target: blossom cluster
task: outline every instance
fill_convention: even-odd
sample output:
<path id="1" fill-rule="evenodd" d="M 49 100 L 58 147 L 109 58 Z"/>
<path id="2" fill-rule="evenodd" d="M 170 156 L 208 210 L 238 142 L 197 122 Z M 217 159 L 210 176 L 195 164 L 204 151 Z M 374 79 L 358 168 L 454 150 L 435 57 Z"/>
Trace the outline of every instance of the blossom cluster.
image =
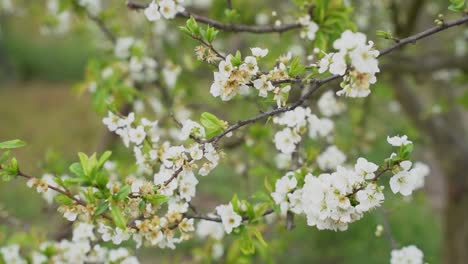
<path id="1" fill-rule="evenodd" d="M 199 175 L 205 176 L 218 165 L 220 155 L 211 143 L 200 143 L 196 142 L 205 138 L 205 130 L 203 126 L 189 119 L 182 122 L 178 138 L 184 142 L 190 138 L 196 141 L 187 148 L 183 145 L 171 146 L 168 141 L 161 143 L 156 122 L 151 122 L 145 119 L 136 123 L 133 112 L 126 117 L 120 117 L 109 112 L 109 116 L 103 119 L 108 128 L 120 136 L 128 148 L 132 144 L 136 162 L 143 172 L 151 172 L 156 164 L 160 164 L 159 171 L 155 172 L 153 182 L 148 182 L 143 179 L 126 179 L 131 186 L 133 197 L 144 197 L 150 195 L 161 195 L 169 197 L 166 217 L 156 217 L 150 203 L 146 205 L 145 210 L 148 219 L 135 221 L 137 230 L 150 244 L 162 247 L 173 247 L 173 244 L 188 238 L 184 233 L 193 231 L 193 219 L 186 219 L 181 216 L 188 211 L 188 202 L 196 195 L 196 187 L 199 181 L 195 176 L 194 170 L 198 167 L 197 162 L 205 159 L 198 172 Z M 180 239 L 166 240 L 173 237 L 170 227 L 176 225 L 183 235 Z M 137 199 L 136 206 L 142 202 Z"/>
<path id="2" fill-rule="evenodd" d="M 319 229 L 346 230 L 349 224 L 358 220 L 362 217 L 364 213 L 378 206 L 382 203 L 384 198 L 383 191 L 383 186 L 379 186 L 374 182 L 378 166 L 360 157 L 352 170 L 339 165 L 334 173 L 325 173 L 315 176 L 309 173 L 304 178 L 304 182 L 303 186 L 298 186 L 298 180 L 295 172 L 289 172 L 276 182 L 275 191 L 271 194 L 276 204 L 280 206 L 281 212 L 284 214 L 288 211 L 298 214 L 305 214 L 308 226 L 315 226 Z"/>
<path id="3" fill-rule="evenodd" d="M 182 12 L 186 9 L 182 5 L 185 0 L 161 0 L 157 2 L 153 0 L 144 11 L 146 18 L 150 21 L 155 21 L 161 19 L 161 16 L 167 19 L 171 19 L 175 18 L 178 12 Z"/>
<path id="4" fill-rule="evenodd" d="M 331 157 L 324 167 L 320 165 L 319 156 L 317 162 L 322 170 L 336 170 L 330 173 L 323 173 L 317 176 L 310 173 L 303 175 L 301 170 L 288 172 L 281 178 L 276 181 L 275 188 L 271 195 L 275 203 L 283 214 L 289 211 L 298 214 L 306 215 L 308 225 L 315 226 L 319 229 L 347 230 L 349 224 L 362 218 L 364 213 L 380 206 L 384 199 L 384 185 L 379 185 L 377 180 L 385 172 L 390 170 L 387 166 L 392 166 L 391 170 L 394 174 L 390 179 L 390 187 L 393 192 L 409 195 L 416 189 L 421 188 L 424 184 L 424 177 L 429 173 L 429 169 L 426 165 L 419 163 L 411 169 L 412 162 L 406 160 L 399 160 L 394 153 L 387 161 L 392 164 L 381 167 L 360 157 L 352 168 L 334 164 Z M 339 154 L 333 154 L 335 159 L 339 159 Z M 393 143 L 398 137 L 389 141 Z M 343 159 L 336 163 L 344 163 Z M 326 150 L 331 151 L 335 152 L 337 150 Z"/>
<path id="5" fill-rule="evenodd" d="M 126 147 L 132 147 L 139 170 L 134 174 L 126 176 L 123 182 L 117 176 L 114 163 L 108 160 L 103 166 L 109 176 L 105 186 L 98 186 L 99 190 L 94 188 L 79 187 L 83 191 L 75 198 L 80 202 L 60 205 L 59 210 L 67 220 L 79 222 L 79 227 L 87 226 L 91 230 L 96 226 L 96 230 L 103 241 L 110 241 L 117 245 L 132 238 L 138 247 L 144 243 L 163 248 L 175 248 L 175 245 L 192 237 L 189 233 L 194 231 L 194 220 L 183 217 L 190 207 L 188 203 L 195 196 L 198 180 L 194 172 L 198 167 L 197 163 L 205 159 L 198 172 L 202 176 L 206 175 L 217 166 L 221 155 L 211 143 L 200 143 L 196 142 L 205 138 L 205 131 L 203 126 L 189 119 L 182 122 L 177 138 L 183 141 L 193 138 L 195 142 L 188 147 L 183 145 L 171 146 L 168 141 L 160 143 L 161 139 L 157 123 L 146 119 L 136 120 L 134 112 L 124 117 L 109 112 L 108 116 L 103 119 L 103 123 L 107 125 L 108 129 L 121 137 Z M 107 193 L 112 197 L 116 197 L 123 193 L 127 196 L 118 198 L 119 202 L 113 201 L 109 211 L 119 210 L 124 218 L 130 220 L 126 226 L 114 226 L 105 220 L 92 224 L 96 208 L 95 204 L 88 204 L 88 197 L 85 193 L 100 197 Z M 50 193 L 50 187 L 63 190 L 63 187 L 58 185 L 52 175 L 47 174 L 40 178 L 32 178 L 28 180 L 28 186 L 43 194 L 44 198 L 49 201 L 53 199 L 55 195 Z M 153 181 L 146 180 L 146 174 L 153 175 Z M 62 176 L 60 181 L 67 180 L 69 176 Z M 159 163 L 159 170 L 153 172 Z M 87 233 L 80 229 L 81 234 Z M 101 201 L 105 203 L 110 201 Z"/>
<path id="6" fill-rule="evenodd" d="M 276 148 L 285 154 L 291 154 L 295 151 L 296 145 L 302 140 L 302 135 L 308 132 L 308 136 L 313 139 L 326 138 L 331 135 L 334 129 L 334 124 L 332 120 L 327 117 L 320 118 L 313 114 L 312 113 L 310 108 L 306 107 L 296 107 L 295 109 L 273 118 L 273 123 L 284 126 L 285 128 L 276 133 L 274 137 Z M 334 99 L 326 99 L 331 97 L 329 93 L 325 93 L 321 98 L 321 105 L 320 109 L 326 112 L 330 116 L 336 113 L 340 113 L 343 106 Z M 328 100 L 328 102 L 323 101 Z"/>
<path id="7" fill-rule="evenodd" d="M 20 246 L 17 244 L 13 244 L 0 248 L 0 259 L 7 263 L 12 263 L 23 264 L 30 263 L 34 264 L 51 263 L 73 264 L 96 263 L 136 264 L 140 263 L 134 255 L 133 257 L 126 248 L 118 248 L 112 249 L 100 246 L 99 244 L 93 245 L 96 238 L 93 231 L 94 226 L 86 223 L 79 223 L 74 227 L 72 240 L 62 240 L 58 242 L 54 241 L 47 241 L 40 244 L 37 250 L 33 251 L 27 258 L 20 253 Z M 26 261 L 30 258 L 31 262 Z"/>
<path id="8" fill-rule="evenodd" d="M 304 38 L 306 38 L 310 40 L 314 40 L 315 38 L 316 33 L 319 29 L 319 26 L 315 22 L 311 20 L 311 16 L 310 15 L 306 15 L 298 18 L 298 23 L 304 27 L 304 29 L 301 33 L 301 37 Z"/>
<path id="9" fill-rule="evenodd" d="M 336 95 L 345 95 L 351 97 L 367 97 L 370 93 L 370 85 L 376 82 L 376 78 L 375 74 L 379 72 L 378 61 L 379 52 L 374 47 L 374 43 L 370 40 L 366 45 L 366 36 L 362 33 L 357 33 L 347 30 L 341 34 L 340 38 L 334 41 L 333 46 L 338 52 L 326 54 L 319 62 L 319 72 L 323 73 L 328 70 L 332 74 L 344 76 L 341 84 L 342 90 L 338 91 Z"/>
<path id="10" fill-rule="evenodd" d="M 424 186 L 425 178 L 429 173 L 430 171 L 429 167 L 425 164 L 421 162 L 416 162 L 413 167 L 413 162 L 405 160 L 401 162 L 399 167 L 396 169 L 395 174 L 390 180 L 390 187 L 393 193 L 399 193 L 405 196 L 408 196 L 412 194 L 414 190 L 420 189 Z M 406 135 L 401 137 L 397 136 L 392 137 L 388 137 L 387 142 L 393 146 L 404 146 L 412 144 L 412 142 L 408 140 Z M 396 156 L 396 154 L 392 154 L 392 156 Z"/>
<path id="11" fill-rule="evenodd" d="M 423 258 L 423 253 L 420 249 L 413 245 L 409 245 L 411 246 L 407 246 L 400 249 L 396 249 L 392 250 L 390 263 L 393 264 L 409 263 L 414 264 L 422 264 L 424 263 Z"/>
<path id="12" fill-rule="evenodd" d="M 284 103 L 284 94 L 288 93 L 291 87 L 287 86 L 281 88 L 274 85 L 274 81 L 284 80 L 289 78 L 287 67 L 282 61 L 268 73 L 260 72 L 257 60 L 264 57 L 268 54 L 268 49 L 251 48 L 252 56 L 246 56 L 243 61 L 237 56 L 229 55 L 223 60 L 218 63 L 218 71 L 214 73 L 214 81 L 210 89 L 210 93 L 215 97 L 219 97 L 224 101 L 230 100 L 238 94 L 245 95 L 250 92 L 250 87 L 253 87 L 257 90 L 260 97 L 268 97 L 270 91 L 274 96 L 274 100 L 277 101 L 278 107 Z"/>

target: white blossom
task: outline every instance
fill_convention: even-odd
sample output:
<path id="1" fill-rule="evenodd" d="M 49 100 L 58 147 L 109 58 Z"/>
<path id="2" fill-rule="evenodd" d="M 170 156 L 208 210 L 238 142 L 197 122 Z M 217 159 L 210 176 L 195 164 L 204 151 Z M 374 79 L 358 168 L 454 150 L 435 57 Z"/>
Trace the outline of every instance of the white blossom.
<path id="1" fill-rule="evenodd" d="M 393 193 L 400 193 L 405 196 L 411 195 L 416 186 L 416 179 L 412 174 L 410 171 L 412 164 L 410 161 L 404 161 L 400 163 L 400 166 L 401 170 L 390 179 L 390 186 Z"/>
<path id="2" fill-rule="evenodd" d="M 322 94 L 317 103 L 318 107 L 323 116 L 330 117 L 341 113 L 345 110 L 345 106 L 344 104 L 337 101 L 332 91 L 326 91 L 326 92 Z"/>
<path id="3" fill-rule="evenodd" d="M 296 145 L 300 140 L 302 138 L 294 132 L 289 128 L 285 128 L 275 134 L 274 140 L 276 148 L 285 154 L 291 154 L 295 151 Z"/>
<path id="4" fill-rule="evenodd" d="M 375 176 L 375 172 L 377 171 L 378 167 L 377 165 L 373 163 L 368 161 L 364 158 L 360 157 L 355 165 L 355 170 L 359 176 L 361 176 L 365 179 L 370 180 L 368 179 L 373 179 Z"/>
<path id="5" fill-rule="evenodd" d="M 257 47 L 253 48 L 251 48 L 251 51 L 253 56 L 262 58 L 266 56 L 267 55 L 269 51 L 268 49 L 264 49 Z"/>
<path id="6" fill-rule="evenodd" d="M 143 126 L 139 126 L 135 128 L 130 128 L 128 132 L 129 138 L 130 141 L 138 145 L 139 145 L 143 142 L 146 137 L 146 133 Z"/>
<path id="7" fill-rule="evenodd" d="M 227 204 L 229 205 L 220 205 L 216 207 L 216 211 L 219 216 L 220 216 L 226 233 L 230 234 L 232 232 L 233 228 L 235 228 L 241 225 L 242 221 L 242 217 L 235 212 L 234 211 L 231 203 Z"/>
<path id="8" fill-rule="evenodd" d="M 408 140 L 408 137 L 405 135 L 401 136 L 396 136 L 392 137 L 388 136 L 387 139 L 387 141 L 390 145 L 395 146 L 401 146 L 405 145 L 412 144 L 412 141 Z"/>
<path id="9" fill-rule="evenodd" d="M 337 148 L 337 147 L 333 145 L 326 148 L 317 158 L 317 163 L 320 169 L 323 170 L 332 170 L 336 169 L 336 167 L 342 164 L 346 161 L 346 157 L 344 153 Z"/>
<path id="10" fill-rule="evenodd" d="M 396 249 L 392 250 L 390 263 L 393 264 L 423 264 L 423 252 L 415 246 L 413 245 L 409 245 L 411 246 L 407 246 L 400 249 Z"/>
<path id="11" fill-rule="evenodd" d="M 174 0 L 162 0 L 159 2 L 160 10 L 160 11 L 163 17 L 164 17 L 167 19 L 172 19 L 176 17 L 177 11 L 176 2 L 175 4 Z"/>
<path id="12" fill-rule="evenodd" d="M 159 7 L 155 1 L 156 0 L 154 0 L 148 5 L 149 6 L 145 8 L 144 13 L 146 17 L 149 21 L 155 21 L 160 19 L 161 18 L 161 14 L 158 9 L 159 9 Z"/>

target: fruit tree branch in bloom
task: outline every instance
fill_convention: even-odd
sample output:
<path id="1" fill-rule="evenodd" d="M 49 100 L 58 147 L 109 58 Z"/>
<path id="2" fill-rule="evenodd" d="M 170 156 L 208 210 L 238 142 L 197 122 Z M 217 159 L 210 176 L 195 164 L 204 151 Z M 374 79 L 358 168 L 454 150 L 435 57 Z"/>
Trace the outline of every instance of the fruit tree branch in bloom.
<path id="1" fill-rule="evenodd" d="M 313 80 L 315 79 L 307 80 L 302 80 L 302 82 L 309 81 L 313 84 L 309 91 L 303 95 L 300 99 L 291 105 L 265 112 L 253 117 L 239 122 L 229 127 L 224 131 L 216 136 L 205 141 L 208 142 L 217 142 L 226 135 L 246 125 L 257 122 L 262 119 L 293 110 L 304 103 L 308 99 L 323 85 L 334 80 L 338 79 L 341 75 L 333 75 L 323 79 Z M 447 22 L 441 25 L 433 27 L 421 32 L 406 38 L 400 39 L 399 42 L 392 45 L 379 51 L 378 57 L 380 57 L 390 53 L 395 50 L 411 43 L 415 43 L 416 41 L 432 35 L 452 27 L 464 24 L 468 22 L 468 16 L 466 15 L 461 18 Z"/>
<path id="2" fill-rule="evenodd" d="M 217 29 L 222 30 L 228 32 L 237 32 L 262 33 L 282 33 L 291 30 L 298 29 L 303 26 L 297 23 L 293 24 L 287 24 L 276 26 L 260 26 L 256 25 L 234 24 L 226 24 L 216 20 L 203 16 L 188 12 L 189 11 L 177 12 L 177 17 L 188 18 L 192 17 L 198 22 L 209 25 Z M 127 2 L 127 7 L 131 9 L 137 10 L 141 10 L 145 9 L 149 5 L 130 1 Z"/>

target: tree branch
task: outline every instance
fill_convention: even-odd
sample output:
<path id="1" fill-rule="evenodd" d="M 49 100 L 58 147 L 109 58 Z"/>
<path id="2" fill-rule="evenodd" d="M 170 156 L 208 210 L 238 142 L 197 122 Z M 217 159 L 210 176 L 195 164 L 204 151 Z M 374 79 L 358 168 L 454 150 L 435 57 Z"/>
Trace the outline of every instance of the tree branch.
<path id="1" fill-rule="evenodd" d="M 227 32 L 237 32 L 260 33 L 282 33 L 291 30 L 298 29 L 303 26 L 297 23 L 293 24 L 286 24 L 278 26 L 273 25 L 269 26 L 252 25 L 238 24 L 226 24 L 222 22 L 200 15 L 199 15 L 186 11 L 177 13 L 177 17 L 186 18 L 193 17 L 197 22 L 209 25 L 220 30 Z M 145 9 L 148 5 L 131 1 L 127 1 L 127 7 L 136 10 Z"/>
<path id="2" fill-rule="evenodd" d="M 323 85 L 341 77 L 338 75 L 333 75 L 323 79 L 312 79 L 308 80 L 300 79 L 302 82 L 307 81 L 314 84 L 300 99 L 291 105 L 264 112 L 251 118 L 241 121 L 239 121 L 235 124 L 230 126 L 226 130 L 214 137 L 204 141 L 205 142 L 217 142 L 226 135 L 244 126 L 258 121 L 268 117 L 293 110 L 303 104 Z M 462 16 L 464 17 L 448 22 L 447 22 L 440 26 L 436 26 L 411 36 L 400 40 L 399 42 L 392 45 L 379 51 L 379 58 L 399 48 L 408 44 L 413 43 L 420 39 L 430 36 L 439 32 L 455 26 L 461 25 L 468 22 L 468 16 Z"/>

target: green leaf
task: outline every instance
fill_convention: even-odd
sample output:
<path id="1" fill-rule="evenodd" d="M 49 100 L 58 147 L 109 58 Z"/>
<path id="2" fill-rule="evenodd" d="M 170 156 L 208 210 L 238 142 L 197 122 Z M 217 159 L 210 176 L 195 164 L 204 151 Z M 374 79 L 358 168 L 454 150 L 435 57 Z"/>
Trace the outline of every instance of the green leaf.
<path id="1" fill-rule="evenodd" d="M 90 168 L 89 157 L 85 154 L 81 152 L 78 153 L 78 154 L 80 161 L 81 166 L 84 173 L 84 175 L 89 176 L 90 172 Z"/>
<path id="2" fill-rule="evenodd" d="M 114 203 L 111 203 L 110 212 L 111 212 L 111 216 L 116 226 L 122 229 L 125 229 L 126 227 L 126 220 L 122 213 L 121 209 Z"/>
<path id="3" fill-rule="evenodd" d="M 192 15 L 186 22 L 186 27 L 188 31 L 192 34 L 196 36 L 199 36 L 200 34 L 200 29 L 196 21 Z"/>
<path id="4" fill-rule="evenodd" d="M 9 159 L 11 152 L 9 151 L 7 151 L 3 153 L 0 157 L 0 164 L 1 164 L 7 160 L 8 160 L 8 157 Z"/>
<path id="5" fill-rule="evenodd" d="M 17 139 L 8 141 L 0 142 L 0 149 L 10 149 L 19 148 L 24 146 L 27 144 L 24 141 Z"/>
<path id="6" fill-rule="evenodd" d="M 1 176 L 3 181 L 6 182 L 8 182 L 12 180 L 15 175 L 10 174 L 5 172 L 1 172 L 0 170 L 0 176 Z"/>
<path id="7" fill-rule="evenodd" d="M 242 235 L 240 239 L 240 250 L 241 250 L 243 254 L 250 255 L 255 253 L 255 246 L 252 238 L 249 232 L 245 229 L 242 233 Z"/>
<path id="8" fill-rule="evenodd" d="M 235 55 L 231 59 L 231 64 L 236 67 L 241 65 L 242 63 L 242 59 L 241 52 L 239 51 L 237 51 Z"/>
<path id="9" fill-rule="evenodd" d="M 214 40 L 219 31 L 214 29 L 213 27 L 208 26 L 206 30 L 202 30 L 202 35 L 205 40 L 209 43 L 212 43 Z"/>
<path id="10" fill-rule="evenodd" d="M 55 196 L 54 199 L 58 204 L 62 205 L 66 205 L 68 206 L 73 204 L 75 202 L 71 198 L 63 194 L 59 194 Z"/>
<path id="11" fill-rule="evenodd" d="M 97 207 L 94 213 L 94 216 L 97 216 L 102 214 L 106 211 L 107 211 L 109 207 L 109 202 L 107 201 L 103 201 L 105 202 L 100 203 Z"/>
<path id="12" fill-rule="evenodd" d="M 207 112 L 203 112 L 205 113 L 202 113 L 200 121 L 202 125 L 206 128 L 206 134 L 207 138 L 210 138 L 222 132 L 226 129 L 226 124 L 222 121 L 212 114 Z"/>
<path id="13" fill-rule="evenodd" d="M 112 152 L 110 151 L 105 151 L 101 156 L 99 159 L 98 166 L 98 168 L 102 168 L 102 167 L 107 160 L 109 159 L 112 154 Z"/>
<path id="14" fill-rule="evenodd" d="M 264 185 L 266 189 L 269 193 L 272 193 L 273 191 L 273 187 L 270 182 L 267 176 L 265 176 L 264 181 Z"/>
<path id="15" fill-rule="evenodd" d="M 382 38 L 387 39 L 392 39 L 393 37 L 391 32 L 382 30 L 377 30 L 376 33 L 376 35 Z"/>
<path id="16" fill-rule="evenodd" d="M 98 173 L 95 179 L 96 186 L 100 189 L 103 190 L 107 189 L 106 186 L 108 182 L 108 178 L 104 173 L 100 172 L 101 173 Z"/>
<path id="17" fill-rule="evenodd" d="M 465 2 L 465 0 L 450 0 L 451 5 L 447 8 L 452 11 L 459 12 L 464 10 Z"/>
<path id="18" fill-rule="evenodd" d="M 129 185 L 125 185 L 119 190 L 115 196 L 115 199 L 118 201 L 125 199 L 130 193 L 131 191 L 131 186 Z"/>
<path id="19" fill-rule="evenodd" d="M 9 170 L 11 174 L 17 175 L 19 170 L 18 168 L 18 164 L 17 159 L 13 157 L 10 161 L 10 163 Z"/>
<path id="20" fill-rule="evenodd" d="M 70 165 L 69 170 L 75 175 L 80 178 L 84 178 L 86 177 L 85 175 L 82 167 L 81 164 L 77 163 L 74 163 Z"/>
<path id="21" fill-rule="evenodd" d="M 256 228 L 254 227 L 249 230 L 255 235 L 255 236 L 262 246 L 267 247 L 268 245 L 266 241 L 264 239 L 262 233 Z"/>
<path id="22" fill-rule="evenodd" d="M 300 64 L 299 61 L 299 57 L 295 56 L 297 57 L 294 57 L 289 68 L 288 75 L 289 73 L 289 76 L 295 77 L 301 74 L 305 71 L 305 66 Z"/>
<path id="23" fill-rule="evenodd" d="M 231 199 L 231 203 L 233 207 L 233 210 L 237 212 L 238 212 L 239 208 L 239 201 L 237 195 L 238 194 L 234 194 L 233 198 Z"/>
<path id="24" fill-rule="evenodd" d="M 160 205 L 166 203 L 169 199 L 170 198 L 164 195 L 158 194 L 154 194 L 152 195 L 145 195 L 143 198 L 147 201 L 154 205 Z"/>

